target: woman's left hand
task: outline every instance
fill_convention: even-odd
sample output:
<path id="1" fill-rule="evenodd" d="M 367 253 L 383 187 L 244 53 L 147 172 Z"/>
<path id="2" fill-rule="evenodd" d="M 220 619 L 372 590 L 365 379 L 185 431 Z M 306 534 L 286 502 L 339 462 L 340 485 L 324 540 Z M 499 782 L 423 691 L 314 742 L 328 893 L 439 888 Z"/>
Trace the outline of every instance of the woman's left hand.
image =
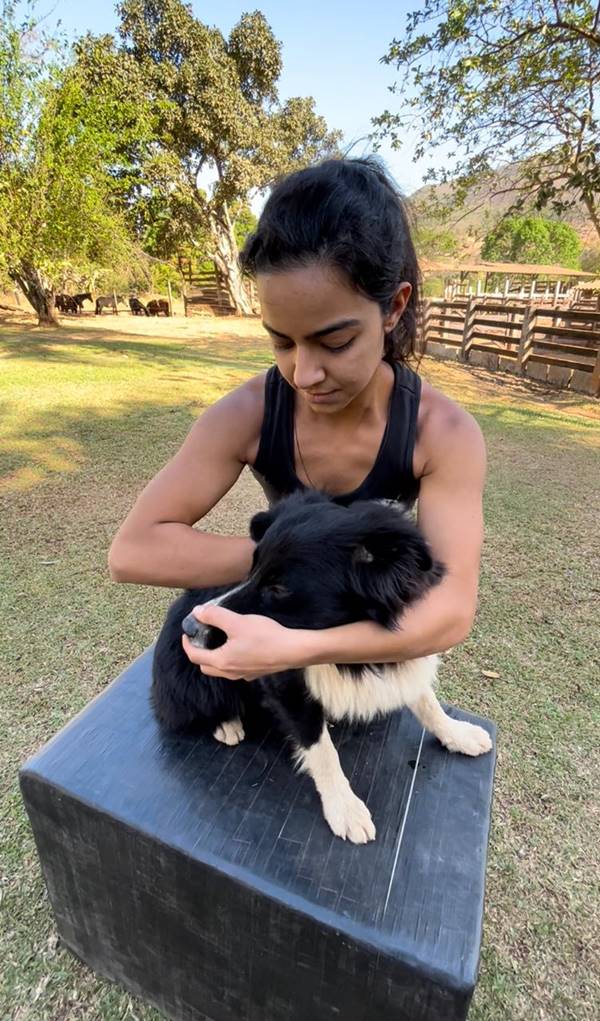
<path id="1" fill-rule="evenodd" d="M 202 649 L 192 644 L 185 634 L 182 638 L 183 647 L 190 661 L 198 665 L 205 675 L 250 681 L 262 676 L 302 666 L 307 632 L 286 628 L 269 618 L 255 614 L 241 615 L 218 605 L 196 606 L 192 612 L 200 622 L 219 628 L 227 634 L 227 642 L 216 650 Z"/>

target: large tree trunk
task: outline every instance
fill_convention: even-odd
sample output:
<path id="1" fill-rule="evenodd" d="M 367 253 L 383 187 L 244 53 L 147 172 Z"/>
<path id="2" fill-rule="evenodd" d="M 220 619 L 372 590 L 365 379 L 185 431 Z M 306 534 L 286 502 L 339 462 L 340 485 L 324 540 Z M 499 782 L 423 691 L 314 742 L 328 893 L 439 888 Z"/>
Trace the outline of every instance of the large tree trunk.
<path id="1" fill-rule="evenodd" d="M 210 214 L 210 221 L 213 245 L 213 251 L 212 255 L 218 272 L 226 288 L 231 305 L 238 315 L 251 315 L 253 311 L 251 301 L 243 281 L 238 260 L 238 248 L 232 224 L 226 205 Z"/>
<path id="2" fill-rule="evenodd" d="M 59 327 L 60 325 L 55 307 L 54 291 L 47 291 L 39 271 L 32 262 L 26 259 L 22 259 L 18 266 L 9 270 L 9 275 L 19 285 L 38 316 L 38 325 L 45 326 Z"/>

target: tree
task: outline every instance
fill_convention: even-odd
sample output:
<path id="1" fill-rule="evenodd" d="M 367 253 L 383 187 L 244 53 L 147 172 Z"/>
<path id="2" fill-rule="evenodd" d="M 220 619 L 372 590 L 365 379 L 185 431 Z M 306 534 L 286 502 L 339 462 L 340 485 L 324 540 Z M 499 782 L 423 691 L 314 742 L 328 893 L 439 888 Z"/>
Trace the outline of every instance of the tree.
<path id="1" fill-rule="evenodd" d="M 129 136 L 138 142 L 144 134 L 144 110 L 125 95 L 116 76 L 108 90 L 102 85 L 91 91 L 55 41 L 46 39 L 38 32 L 33 3 L 28 6 L 26 20 L 17 24 L 14 3 L 4 3 L 0 34 L 0 71 L 3 89 L 0 98 L 0 118 L 3 128 L 0 156 L 0 262 L 5 273 L 20 286 L 37 313 L 40 324 L 58 325 L 54 304 L 55 285 L 66 263 L 116 265 L 131 258 L 132 249 L 127 223 L 118 201 L 127 172 L 120 157 Z M 120 153 L 114 147 L 117 135 Z"/>
<path id="2" fill-rule="evenodd" d="M 458 255 L 458 244 L 452 233 L 440 226 L 429 226 L 418 223 L 412 234 L 419 257 L 434 258 L 454 256 Z"/>
<path id="3" fill-rule="evenodd" d="M 532 205 L 537 211 L 549 206 L 556 215 L 582 200 L 600 237 L 600 137 L 598 115 L 600 92 L 600 3 L 583 0 L 451 0 L 427 0 L 420 9 L 408 15 L 404 38 L 393 40 L 383 60 L 403 73 L 391 91 L 403 99 L 403 113 L 386 111 L 374 121 L 378 138 L 389 136 L 394 147 L 400 148 L 408 127 L 418 125 L 419 136 L 415 160 L 441 145 L 448 151 L 444 170 L 427 172 L 428 180 L 452 182 L 455 207 L 461 205 L 470 189 L 500 175 L 495 194 L 508 190 L 514 198 L 509 213 Z M 501 170 L 511 166 L 517 170 L 503 179 Z"/>
<path id="4" fill-rule="evenodd" d="M 580 268 L 582 243 L 576 231 L 567 224 L 533 216 L 506 217 L 484 240 L 481 251 L 481 258 L 493 261 L 537 263 L 542 264 L 557 264 L 571 268 Z"/>
<path id="5" fill-rule="evenodd" d="M 262 191 L 280 175 L 335 152 L 340 134 L 328 131 L 324 119 L 316 115 L 312 98 L 293 98 L 280 105 L 276 86 L 281 72 L 281 47 L 260 11 L 243 15 L 226 40 L 218 29 L 206 26 L 194 17 L 190 6 L 178 0 L 123 0 L 117 7 L 123 56 L 134 61 L 145 82 L 148 100 L 155 110 L 156 159 L 164 158 L 159 170 L 164 174 L 162 194 L 168 219 L 176 221 L 179 241 L 191 243 L 202 228 L 210 240 L 206 255 L 213 260 L 237 312 L 251 313 L 250 300 L 243 286 L 237 260 L 236 211 L 242 212 L 252 193 Z M 145 194 L 138 192 L 137 201 L 147 204 L 156 190 L 148 179 Z M 200 180 L 208 170 L 216 180 L 209 195 Z"/>

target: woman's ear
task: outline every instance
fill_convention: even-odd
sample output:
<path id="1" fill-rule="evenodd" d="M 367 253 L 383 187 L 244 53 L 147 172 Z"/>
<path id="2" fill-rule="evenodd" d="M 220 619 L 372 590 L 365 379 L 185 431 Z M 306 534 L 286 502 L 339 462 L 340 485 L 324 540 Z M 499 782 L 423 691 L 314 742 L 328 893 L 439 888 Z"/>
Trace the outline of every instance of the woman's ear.
<path id="1" fill-rule="evenodd" d="M 384 331 L 387 333 L 391 332 L 396 326 L 402 315 L 409 301 L 412 290 L 412 285 L 405 281 L 400 284 L 395 294 L 389 311 L 383 321 Z"/>

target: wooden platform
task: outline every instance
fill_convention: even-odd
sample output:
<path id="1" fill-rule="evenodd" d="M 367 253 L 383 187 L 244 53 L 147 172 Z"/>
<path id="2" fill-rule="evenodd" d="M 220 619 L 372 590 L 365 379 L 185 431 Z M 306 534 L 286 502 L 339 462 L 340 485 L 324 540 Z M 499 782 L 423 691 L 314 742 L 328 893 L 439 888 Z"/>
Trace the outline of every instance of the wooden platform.
<path id="1" fill-rule="evenodd" d="M 332 729 L 346 775 L 371 810 L 379 834 L 373 844 L 357 847 L 335 838 L 324 821 L 311 780 L 293 772 L 286 749 L 271 735 L 258 735 L 231 750 L 207 738 L 178 738 L 161 735 L 148 705 L 151 654 L 150 649 L 23 767 L 21 784 L 59 932 L 66 945 L 89 966 L 152 1003 L 172 1019 L 226 1021 L 453 1021 L 466 1018 L 477 974 L 482 928 L 485 867 L 493 786 L 494 752 L 475 760 L 449 754 L 404 711 L 367 727 Z M 456 710 L 452 715 L 482 723 L 495 736 L 492 724 Z"/>

